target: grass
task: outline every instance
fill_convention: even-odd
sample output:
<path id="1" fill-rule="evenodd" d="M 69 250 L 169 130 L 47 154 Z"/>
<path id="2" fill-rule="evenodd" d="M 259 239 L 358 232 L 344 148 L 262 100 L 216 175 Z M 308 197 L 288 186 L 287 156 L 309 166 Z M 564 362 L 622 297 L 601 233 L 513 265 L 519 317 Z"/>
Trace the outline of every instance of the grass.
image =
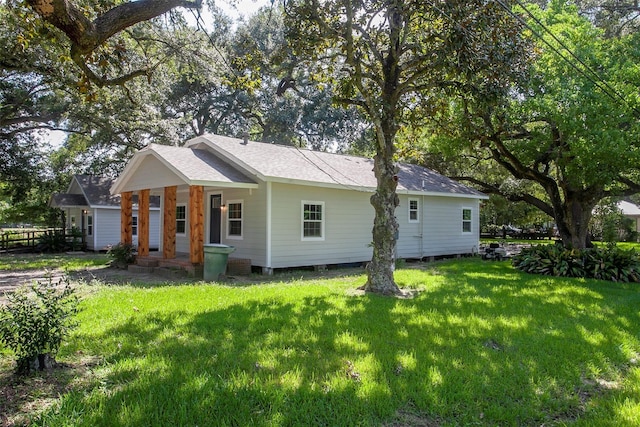
<path id="1" fill-rule="evenodd" d="M 396 280 L 404 287 L 420 290 L 413 299 L 395 299 L 354 293 L 365 277 L 349 272 L 338 278 L 308 278 L 248 286 L 209 284 L 103 287 L 83 300 L 79 328 L 65 344 L 58 358 L 74 366 L 78 359 L 92 358 L 95 362 L 67 386 L 54 403 L 29 418 L 30 425 L 64 426 L 239 425 L 273 426 L 296 425 L 395 426 L 524 425 L 633 426 L 640 424 L 640 294 L 636 285 L 534 276 L 518 273 L 507 263 L 465 259 L 425 265 L 410 265 L 396 272 Z"/>
<path id="2" fill-rule="evenodd" d="M 61 269 L 65 271 L 71 271 L 78 270 L 93 266 L 101 266 L 107 264 L 111 259 L 105 254 L 97 253 L 87 253 L 80 256 L 76 254 L 72 255 L 64 254 L 10 254 L 0 256 L 0 271 L 34 270 L 41 269 Z"/>

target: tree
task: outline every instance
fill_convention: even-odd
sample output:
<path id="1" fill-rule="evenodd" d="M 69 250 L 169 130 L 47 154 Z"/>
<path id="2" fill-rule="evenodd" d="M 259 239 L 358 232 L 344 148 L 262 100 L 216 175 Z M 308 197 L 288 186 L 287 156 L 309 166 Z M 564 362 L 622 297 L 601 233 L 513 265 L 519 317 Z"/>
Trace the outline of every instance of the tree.
<path id="1" fill-rule="evenodd" d="M 518 40 L 519 27 L 506 17 L 496 3 L 480 1 L 449 1 L 425 2 L 421 0 L 360 0 L 291 0 L 285 4 L 286 21 L 293 54 L 303 66 L 328 76 L 338 75 L 331 83 L 339 87 L 337 99 L 344 104 L 358 106 L 375 130 L 374 172 L 377 180 L 377 189 L 370 201 L 375 211 L 373 231 L 373 257 L 367 268 L 368 277 L 364 290 L 384 294 L 396 294 L 400 291 L 393 278 L 397 225 L 394 213 L 398 204 L 397 187 L 397 167 L 394 161 L 396 135 L 403 122 L 432 114 L 440 105 L 433 88 L 451 88 L 453 76 L 460 76 L 462 82 L 467 75 L 481 76 L 486 86 L 497 92 L 503 91 L 516 61 L 522 54 L 522 45 Z"/>
<path id="2" fill-rule="evenodd" d="M 99 49 L 104 48 L 105 42 L 117 34 L 136 24 L 147 21 L 163 14 L 177 7 L 193 9 L 201 7 L 201 2 L 182 0 L 141 0 L 121 3 L 115 2 L 107 2 L 105 7 L 114 6 L 109 9 L 102 11 L 100 5 L 93 11 L 96 15 L 93 21 L 85 15 L 85 10 L 69 0 L 27 0 L 27 2 L 42 19 L 60 30 L 67 36 L 71 44 L 69 53 L 72 60 L 82 71 L 89 81 L 101 87 L 107 85 L 120 85 L 136 77 L 148 75 L 155 65 L 143 67 L 111 77 L 106 77 L 103 72 L 97 72 L 88 64 L 95 59 L 90 57 Z M 111 64 L 106 60 L 98 61 L 97 66 L 104 71 L 110 71 L 114 68 L 122 70 L 122 57 L 127 48 L 125 44 L 117 44 L 113 47 L 115 56 L 120 59 L 117 64 Z"/>
<path id="3" fill-rule="evenodd" d="M 366 126 L 355 108 L 345 109 L 332 103 L 332 86 L 314 81 L 306 70 L 296 70 L 288 53 L 282 13 L 277 9 L 264 8 L 258 11 L 246 21 L 239 22 L 234 31 L 229 24 L 217 20 L 212 28 L 202 28 L 200 34 L 208 36 L 199 44 L 193 43 L 195 52 L 185 56 L 183 48 L 174 58 L 176 71 L 168 93 L 160 108 L 166 118 L 181 118 L 180 133 L 184 139 L 207 132 L 240 136 L 247 132 L 254 139 L 266 142 L 309 147 L 320 150 L 330 147 L 343 149 L 361 138 Z"/>
<path id="4" fill-rule="evenodd" d="M 458 154 L 462 151 L 466 157 L 480 164 L 489 159 L 517 180 L 537 187 L 537 191 L 506 193 L 501 187 L 502 182 L 473 174 L 461 178 L 479 184 L 486 193 L 503 194 L 511 200 L 527 202 L 554 218 L 564 245 L 579 248 L 587 247 L 589 224 L 593 209 L 602 197 L 629 195 L 640 191 L 640 132 L 636 95 L 639 76 L 636 70 L 640 53 L 636 34 L 609 40 L 588 20 L 579 16 L 576 8 L 565 1 L 551 1 L 546 11 L 530 6 L 538 18 L 530 24 L 538 34 L 546 34 L 543 26 L 562 38 L 564 46 L 574 52 L 577 58 L 572 57 L 559 43 L 560 38 L 547 40 L 553 48 L 539 40 L 536 50 L 539 54 L 527 78 L 514 87 L 509 97 L 495 103 L 479 103 L 467 94 L 461 93 L 459 100 L 451 103 L 448 111 L 440 116 L 437 127 L 448 130 L 448 138 L 441 139 L 450 147 L 436 143 L 438 147 Z"/>

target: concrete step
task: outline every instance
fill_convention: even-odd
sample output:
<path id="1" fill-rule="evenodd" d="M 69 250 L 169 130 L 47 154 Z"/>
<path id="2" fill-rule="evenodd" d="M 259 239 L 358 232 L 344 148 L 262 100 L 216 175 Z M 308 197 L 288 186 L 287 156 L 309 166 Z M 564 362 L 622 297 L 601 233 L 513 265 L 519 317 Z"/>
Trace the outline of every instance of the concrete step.
<path id="1" fill-rule="evenodd" d="M 136 264 L 143 267 L 157 267 L 159 261 L 155 259 L 145 258 L 140 258 L 136 259 Z"/>

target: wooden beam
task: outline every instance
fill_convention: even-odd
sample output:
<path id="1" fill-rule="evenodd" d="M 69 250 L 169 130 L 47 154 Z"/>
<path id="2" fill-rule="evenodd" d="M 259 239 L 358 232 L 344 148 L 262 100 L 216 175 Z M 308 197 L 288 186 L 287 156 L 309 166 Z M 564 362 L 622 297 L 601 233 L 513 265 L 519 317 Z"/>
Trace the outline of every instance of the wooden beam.
<path id="1" fill-rule="evenodd" d="M 190 260 L 193 265 L 202 265 L 204 262 L 204 193 L 203 186 L 190 186 L 189 191 L 189 208 L 190 230 Z"/>
<path id="2" fill-rule="evenodd" d="M 149 233 L 150 225 L 149 227 L 150 216 L 149 212 L 150 204 L 149 198 L 150 198 L 150 189 L 143 189 L 138 192 L 138 254 L 143 257 L 149 256 Z"/>
<path id="3" fill-rule="evenodd" d="M 133 219 L 132 212 L 132 192 L 123 192 L 121 195 L 121 235 L 120 242 L 124 244 L 132 244 L 132 227 Z"/>
<path id="4" fill-rule="evenodd" d="M 177 186 L 172 186 L 168 187 L 165 187 L 163 203 L 164 205 L 163 218 L 163 259 L 174 259 L 176 254 L 176 210 L 177 190 Z"/>

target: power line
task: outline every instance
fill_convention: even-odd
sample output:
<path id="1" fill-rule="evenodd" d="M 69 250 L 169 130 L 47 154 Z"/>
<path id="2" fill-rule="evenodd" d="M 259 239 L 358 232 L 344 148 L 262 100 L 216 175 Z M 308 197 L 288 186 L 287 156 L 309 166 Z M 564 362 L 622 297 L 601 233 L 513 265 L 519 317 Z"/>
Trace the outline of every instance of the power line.
<path id="1" fill-rule="evenodd" d="M 625 105 L 633 110 L 636 114 L 640 114 L 638 110 L 627 102 L 627 100 L 587 64 L 580 58 L 562 41 L 549 29 L 524 5 L 518 0 L 514 0 L 536 23 L 560 45 L 565 50 L 584 67 L 584 69 L 579 67 L 537 31 L 533 28 L 520 16 L 516 14 L 501 0 L 495 0 L 505 11 L 527 28 L 538 38 L 551 49 L 563 60 L 597 87 L 605 94 L 613 100 L 617 102 L 622 101 Z M 585 72 L 585 69 L 590 73 Z"/>

